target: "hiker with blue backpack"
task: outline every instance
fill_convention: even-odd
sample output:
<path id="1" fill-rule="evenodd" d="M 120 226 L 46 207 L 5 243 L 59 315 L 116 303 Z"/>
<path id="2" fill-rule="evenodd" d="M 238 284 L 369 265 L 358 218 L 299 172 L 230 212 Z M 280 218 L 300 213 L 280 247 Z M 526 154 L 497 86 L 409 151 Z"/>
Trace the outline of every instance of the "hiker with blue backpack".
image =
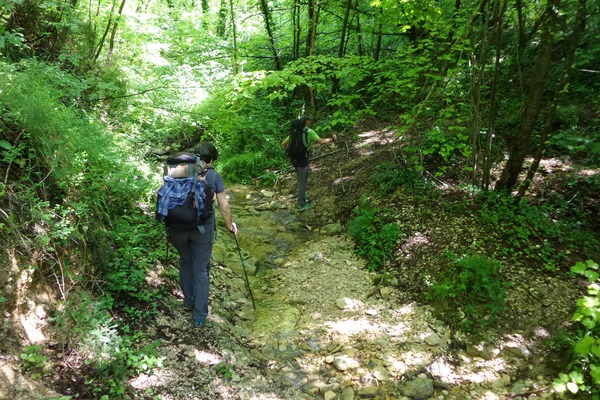
<path id="1" fill-rule="evenodd" d="M 304 116 L 291 122 L 290 134 L 281 144 L 282 149 L 287 153 L 293 166 L 296 169 L 298 178 L 298 192 L 297 209 L 300 211 L 310 208 L 310 202 L 306 195 L 309 167 L 310 145 L 315 142 L 319 144 L 326 144 L 331 143 L 337 139 L 334 133 L 331 138 L 320 138 L 316 132 L 312 129 L 312 120 L 309 116 Z"/>
<path id="2" fill-rule="evenodd" d="M 184 306 L 192 311 L 193 325 L 197 328 L 204 328 L 208 314 L 210 275 L 210 261 L 216 233 L 216 225 L 213 204 L 215 197 L 227 230 L 237 237 L 237 228 L 233 220 L 222 177 L 215 170 L 212 163 L 218 159 L 218 151 L 212 143 L 200 142 L 194 149 L 194 153 L 179 153 L 169 157 L 163 185 L 158 191 L 157 218 L 166 224 L 169 241 L 179 252 L 180 286 L 184 296 Z"/>

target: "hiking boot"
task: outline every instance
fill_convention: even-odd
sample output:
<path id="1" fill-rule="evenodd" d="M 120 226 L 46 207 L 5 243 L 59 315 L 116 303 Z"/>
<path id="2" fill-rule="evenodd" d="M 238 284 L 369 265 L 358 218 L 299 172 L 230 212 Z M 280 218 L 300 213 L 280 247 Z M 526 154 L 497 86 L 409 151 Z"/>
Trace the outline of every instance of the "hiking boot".
<path id="1" fill-rule="evenodd" d="M 205 327 L 206 325 L 205 320 L 201 319 L 195 319 L 193 320 L 194 328 L 199 329 L 201 329 Z"/>
<path id="2" fill-rule="evenodd" d="M 302 205 L 298 205 L 297 208 L 298 211 L 303 211 L 309 209 L 311 207 L 310 204 L 311 203 L 306 203 Z"/>

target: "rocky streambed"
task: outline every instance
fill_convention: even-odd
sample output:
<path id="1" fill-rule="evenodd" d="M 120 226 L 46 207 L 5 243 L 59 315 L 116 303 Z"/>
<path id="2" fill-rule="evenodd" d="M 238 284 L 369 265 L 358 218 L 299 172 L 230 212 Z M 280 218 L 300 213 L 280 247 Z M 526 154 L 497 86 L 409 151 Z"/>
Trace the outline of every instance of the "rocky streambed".
<path id="1" fill-rule="evenodd" d="M 202 331 L 192 331 L 188 313 L 174 296 L 172 304 L 162 307 L 155 324 L 146 333 L 149 339 L 159 343 L 158 349 L 164 359 L 162 368 L 152 374 L 142 375 L 131 382 L 139 398 L 179 399 L 327 399 L 523 399 L 559 398 L 551 389 L 552 376 L 543 369 L 544 351 L 518 333 L 492 339 L 469 337 L 438 320 L 430 306 L 403 301 L 401 281 L 379 278 L 365 269 L 364 262 L 353 255 L 353 247 L 339 223 L 320 216 L 318 200 L 313 210 L 295 213 L 293 197 L 272 192 L 255 190 L 240 186 L 231 188 L 233 211 L 240 230 L 239 240 L 243 263 L 249 276 L 256 310 L 244 281 L 244 272 L 235 241 L 223 232 L 217 240 L 213 259 L 210 327 Z"/>

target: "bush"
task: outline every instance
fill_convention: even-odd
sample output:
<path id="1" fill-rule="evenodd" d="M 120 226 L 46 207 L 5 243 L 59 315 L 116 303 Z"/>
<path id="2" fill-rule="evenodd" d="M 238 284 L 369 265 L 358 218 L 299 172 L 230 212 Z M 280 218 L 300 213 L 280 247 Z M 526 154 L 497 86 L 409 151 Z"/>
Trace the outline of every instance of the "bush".
<path id="1" fill-rule="evenodd" d="M 369 207 L 366 198 L 362 197 L 360 205 L 354 209 L 354 218 L 349 222 L 348 227 L 349 234 L 354 240 L 356 244 L 355 253 L 368 261 L 367 268 L 370 270 L 376 270 L 385 265 L 385 262 L 392 256 L 396 246 L 397 241 L 403 236 L 403 233 L 395 222 L 390 221 L 386 216 L 385 212 L 380 212 L 377 208 Z"/>
<path id="2" fill-rule="evenodd" d="M 480 255 L 469 255 L 458 258 L 454 255 L 449 254 L 454 259 L 449 270 L 443 276 L 441 282 L 430 285 L 429 290 L 429 298 L 434 301 L 451 305 L 464 311 L 465 318 L 462 322 L 463 328 L 470 331 L 480 326 L 486 327 L 495 322 L 496 318 L 505 308 L 505 299 L 509 283 L 503 281 L 500 275 L 501 265 L 499 261 Z"/>
<path id="3" fill-rule="evenodd" d="M 536 262 L 541 261 L 544 269 L 549 270 L 557 270 L 566 260 L 570 252 L 581 250 L 591 253 L 598 242 L 591 233 L 582 230 L 579 223 L 566 218 L 557 219 L 561 212 L 556 206 L 548 205 L 540 205 L 534 206 L 523 200 L 518 203 L 508 195 L 489 192 L 480 195 L 477 199 L 481 204 L 479 215 L 480 220 L 490 228 L 500 233 L 503 240 L 497 244 L 495 255 L 504 258 L 515 261 L 527 260 Z"/>
<path id="4" fill-rule="evenodd" d="M 598 264 L 589 259 L 585 263 L 579 262 L 571 268 L 572 272 L 585 276 L 588 281 L 587 295 L 577 301 L 577 309 L 573 317 L 573 321 L 577 322 L 577 331 L 572 342 L 571 355 L 572 360 L 569 365 L 567 373 L 561 373 L 554 383 L 554 387 L 558 392 L 585 393 L 595 399 L 600 398 L 600 285 L 598 269 Z"/>
<path id="5" fill-rule="evenodd" d="M 392 193 L 402 186 L 403 186 L 413 189 L 424 186 L 424 182 L 420 173 L 416 171 L 404 169 L 394 163 L 388 162 L 383 162 L 376 167 L 372 174 L 370 182 L 371 187 L 376 188 L 378 193 L 382 195 L 387 195 Z"/>

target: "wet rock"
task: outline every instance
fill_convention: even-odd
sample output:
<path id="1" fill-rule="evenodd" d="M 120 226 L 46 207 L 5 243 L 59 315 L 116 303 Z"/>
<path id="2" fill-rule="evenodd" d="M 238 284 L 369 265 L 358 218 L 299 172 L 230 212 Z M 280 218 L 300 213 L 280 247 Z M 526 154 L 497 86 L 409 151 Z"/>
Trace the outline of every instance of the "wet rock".
<path id="1" fill-rule="evenodd" d="M 341 389 L 341 385 L 338 383 L 327 383 L 329 384 L 325 384 L 321 389 L 322 394 L 323 393 L 330 392 L 338 393 Z"/>
<path id="2" fill-rule="evenodd" d="M 355 396 L 355 392 L 353 388 L 351 387 L 347 387 L 343 389 L 340 396 L 340 400 L 354 400 Z"/>
<path id="3" fill-rule="evenodd" d="M 373 370 L 373 376 L 379 381 L 387 381 L 389 378 L 389 374 L 385 367 L 381 366 L 376 366 Z"/>
<path id="4" fill-rule="evenodd" d="M 415 399 L 427 399 L 433 396 L 434 392 L 433 381 L 428 378 L 417 378 L 413 380 L 406 383 L 401 389 L 402 394 L 405 396 L 411 397 Z"/>
<path id="5" fill-rule="evenodd" d="M 336 393 L 332 391 L 329 391 L 324 393 L 324 400 L 332 400 L 336 397 Z"/>
<path id="6" fill-rule="evenodd" d="M 371 398 L 375 397 L 378 394 L 379 390 L 379 386 L 369 385 L 358 389 L 357 393 L 358 397 L 363 398 Z"/>

